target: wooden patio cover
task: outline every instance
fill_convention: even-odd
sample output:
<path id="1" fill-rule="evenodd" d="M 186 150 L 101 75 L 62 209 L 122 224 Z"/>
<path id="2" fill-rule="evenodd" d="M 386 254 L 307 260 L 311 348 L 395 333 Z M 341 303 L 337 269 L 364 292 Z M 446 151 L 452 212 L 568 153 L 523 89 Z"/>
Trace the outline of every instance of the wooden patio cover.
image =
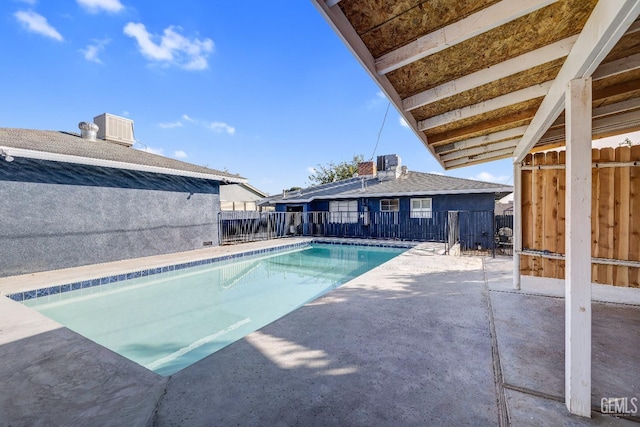
<path id="1" fill-rule="evenodd" d="M 593 80 L 593 139 L 640 130 L 640 26 L 637 1 L 594 0 L 311 0 L 317 7 L 402 115 L 418 137 L 445 169 L 449 169 L 511 157 L 520 162 L 528 152 L 565 145 L 563 108 L 566 84 L 572 79 L 591 76 Z"/>

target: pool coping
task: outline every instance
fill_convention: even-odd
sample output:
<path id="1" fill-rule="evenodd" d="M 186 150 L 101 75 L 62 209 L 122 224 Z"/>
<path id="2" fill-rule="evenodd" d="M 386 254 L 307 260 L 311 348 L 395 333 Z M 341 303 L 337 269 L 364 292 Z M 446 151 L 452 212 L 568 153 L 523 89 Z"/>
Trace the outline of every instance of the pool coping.
<path id="1" fill-rule="evenodd" d="M 216 249 L 225 247 L 216 247 L 211 250 L 174 254 L 172 255 L 190 255 L 196 259 L 179 263 L 171 262 L 171 254 L 162 262 L 153 262 L 152 257 L 136 259 L 142 262 L 151 261 L 150 265 L 145 268 L 128 268 L 105 275 L 83 275 L 80 269 L 93 267 L 88 265 L 74 269 L 65 269 L 72 277 L 74 270 L 79 272 L 74 279 L 60 280 L 65 283 L 56 283 L 56 280 L 49 280 L 49 287 L 37 282 L 12 291 L 2 284 L 13 281 L 20 282 L 36 275 L 45 275 L 49 272 L 36 273 L 31 275 L 14 276 L 0 279 L 0 294 L 5 296 L 14 301 L 21 303 L 25 301 L 61 294 L 72 291 L 90 288 L 153 275 L 181 270 L 187 268 L 210 264 L 277 251 L 297 249 L 315 243 L 319 243 L 339 245 L 353 245 L 377 247 L 390 247 L 411 249 L 421 244 L 421 242 L 364 240 L 357 239 L 323 238 L 297 238 L 292 244 L 290 240 L 279 240 L 270 245 L 257 245 L 256 249 L 229 251 L 223 254 L 214 255 Z M 120 262 L 116 262 L 107 264 L 116 264 Z M 247 247 L 243 245 L 243 249 Z"/>

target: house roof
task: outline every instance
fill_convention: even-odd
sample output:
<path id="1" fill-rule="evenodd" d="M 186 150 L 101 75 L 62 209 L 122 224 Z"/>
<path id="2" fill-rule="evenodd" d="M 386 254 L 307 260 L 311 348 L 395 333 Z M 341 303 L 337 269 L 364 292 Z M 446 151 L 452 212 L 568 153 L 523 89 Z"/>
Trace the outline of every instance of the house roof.
<path id="1" fill-rule="evenodd" d="M 640 130 L 640 3 L 636 0 L 414 0 L 311 0 L 316 7 L 397 109 L 418 137 L 445 169 L 512 157 L 519 163 L 529 151 L 538 151 L 565 145 L 564 110 L 566 85 L 573 79 L 591 77 L 593 82 L 593 139 Z"/>
<path id="2" fill-rule="evenodd" d="M 221 201 L 234 201 L 238 202 L 243 201 L 256 201 L 268 196 L 268 194 L 246 183 L 242 183 L 238 184 L 224 185 L 220 187 L 220 195 Z"/>
<path id="3" fill-rule="evenodd" d="M 261 204 L 296 203 L 304 203 L 320 199 L 348 199 L 364 197 L 432 196 L 430 195 L 451 194 L 504 193 L 514 191 L 511 186 L 427 173 L 410 171 L 396 179 L 390 179 L 379 181 L 377 177 L 356 177 L 335 182 L 306 188 L 290 193 L 283 198 L 283 194 L 262 200 Z"/>
<path id="4" fill-rule="evenodd" d="M 79 134 L 68 132 L 7 128 L 0 128 L 0 148 L 11 156 L 90 165 L 182 176 L 236 183 L 243 183 L 247 180 L 240 176 L 138 150 L 102 140 L 93 141 L 81 138 Z"/>

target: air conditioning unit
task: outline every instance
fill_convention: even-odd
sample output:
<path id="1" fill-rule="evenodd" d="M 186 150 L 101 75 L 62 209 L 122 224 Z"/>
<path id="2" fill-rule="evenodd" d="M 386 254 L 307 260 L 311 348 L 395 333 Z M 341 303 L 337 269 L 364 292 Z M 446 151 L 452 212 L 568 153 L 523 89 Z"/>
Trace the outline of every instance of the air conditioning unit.
<path id="1" fill-rule="evenodd" d="M 134 144 L 133 121 L 129 119 L 105 113 L 104 114 L 94 117 L 94 122 L 99 128 L 97 135 L 97 138 L 129 147 Z"/>

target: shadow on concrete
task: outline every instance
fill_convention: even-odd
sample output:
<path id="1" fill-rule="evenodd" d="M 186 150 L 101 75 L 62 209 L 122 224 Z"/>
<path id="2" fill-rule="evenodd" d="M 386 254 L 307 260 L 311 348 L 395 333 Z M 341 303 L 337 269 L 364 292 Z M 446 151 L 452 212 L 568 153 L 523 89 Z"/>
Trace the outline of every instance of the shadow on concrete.
<path id="1" fill-rule="evenodd" d="M 482 269 L 462 273 L 438 270 L 436 260 L 432 258 L 430 270 L 422 272 L 376 269 L 185 369 L 172 376 L 154 421 L 155 425 L 314 425 L 493 425 L 498 423 L 487 305 L 483 295 Z"/>
<path id="2" fill-rule="evenodd" d="M 564 403 L 564 298 L 551 297 L 502 292 L 491 292 L 496 328 L 505 384 L 534 391 Z M 592 406 L 600 408 L 601 398 L 618 397 L 636 398 L 640 409 L 640 366 L 638 359 L 640 344 L 640 306 L 600 303 L 594 302 L 592 306 Z M 634 418 L 640 421 L 639 413 Z"/>

